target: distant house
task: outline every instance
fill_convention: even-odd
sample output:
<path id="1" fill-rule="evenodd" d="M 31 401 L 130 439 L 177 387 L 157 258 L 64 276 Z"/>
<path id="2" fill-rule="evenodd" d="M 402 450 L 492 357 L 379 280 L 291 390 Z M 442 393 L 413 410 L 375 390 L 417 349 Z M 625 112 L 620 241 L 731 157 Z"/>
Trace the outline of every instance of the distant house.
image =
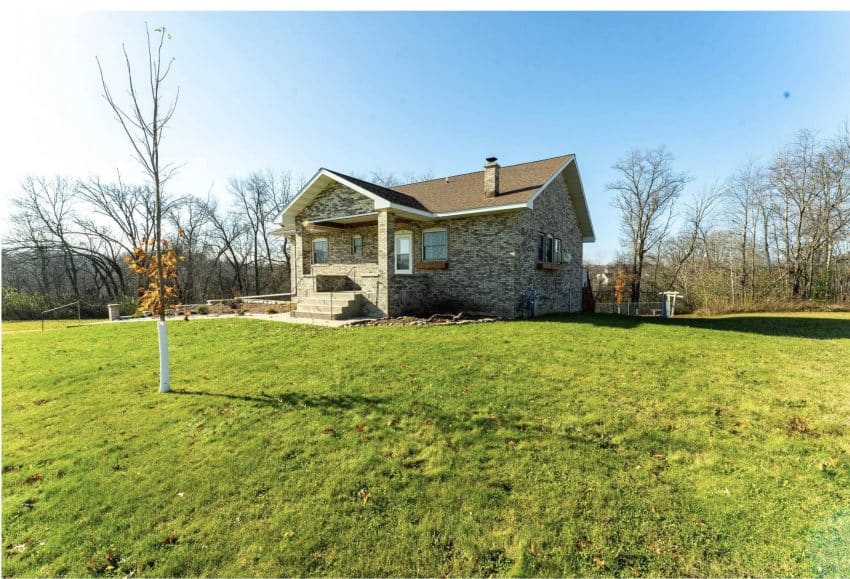
<path id="1" fill-rule="evenodd" d="M 493 314 L 506 318 L 581 310 L 582 243 L 594 241 L 594 233 L 574 154 L 559 157 L 501 167 L 494 158 L 488 158 L 484 170 L 388 188 L 324 168 L 320 169 L 284 210 L 280 218 L 280 234 L 290 238 L 293 264 L 291 286 L 299 317 L 338 318 L 357 316 L 393 316 L 409 313 L 462 310 Z"/>

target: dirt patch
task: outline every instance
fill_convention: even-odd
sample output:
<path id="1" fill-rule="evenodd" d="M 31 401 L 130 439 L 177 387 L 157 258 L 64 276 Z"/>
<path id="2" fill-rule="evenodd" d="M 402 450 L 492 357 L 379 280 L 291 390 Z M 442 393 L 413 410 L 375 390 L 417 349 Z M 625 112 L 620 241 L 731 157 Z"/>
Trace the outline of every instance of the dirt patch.
<path id="1" fill-rule="evenodd" d="M 814 429 L 810 427 L 807 421 L 802 418 L 795 416 L 789 422 L 786 429 L 789 435 L 797 434 L 801 434 L 813 436 L 819 436 L 819 433 Z"/>
<path id="2" fill-rule="evenodd" d="M 203 306 L 208 314 L 218 315 L 248 313 L 260 314 L 285 313 L 295 309 L 295 305 L 291 302 L 275 303 L 255 303 L 243 301 L 238 298 L 231 300 L 227 300 L 211 305 Z M 191 313 L 195 315 L 206 315 L 200 312 L 200 308 L 197 308 Z"/>

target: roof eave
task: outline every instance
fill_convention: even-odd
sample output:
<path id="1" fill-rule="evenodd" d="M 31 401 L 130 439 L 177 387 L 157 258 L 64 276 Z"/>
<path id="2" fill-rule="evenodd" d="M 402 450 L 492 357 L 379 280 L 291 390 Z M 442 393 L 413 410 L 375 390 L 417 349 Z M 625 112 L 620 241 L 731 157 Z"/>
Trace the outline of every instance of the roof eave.
<path id="1" fill-rule="evenodd" d="M 538 190 L 529 200 L 529 207 L 533 207 L 535 201 L 543 191 L 547 189 L 554 181 L 557 177 L 563 174 L 572 167 L 575 174 L 575 179 L 578 191 L 580 196 L 575 195 L 572 188 L 568 186 L 570 197 L 573 202 L 577 220 L 582 234 L 582 242 L 588 243 L 595 242 L 596 239 L 583 186 L 581 180 L 575 155 L 571 155 L 569 159 L 556 171 L 552 175 Z"/>

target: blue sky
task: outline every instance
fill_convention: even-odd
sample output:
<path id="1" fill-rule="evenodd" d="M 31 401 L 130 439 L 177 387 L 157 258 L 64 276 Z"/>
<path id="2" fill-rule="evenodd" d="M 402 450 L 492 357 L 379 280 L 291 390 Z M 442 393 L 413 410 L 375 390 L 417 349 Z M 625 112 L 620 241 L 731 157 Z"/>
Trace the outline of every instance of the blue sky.
<path id="1" fill-rule="evenodd" d="M 611 165 L 631 148 L 665 146 L 676 155 L 676 167 L 694 176 L 689 195 L 724 178 L 749 159 L 764 160 L 803 127 L 830 134 L 850 116 L 850 14 L 822 13 L 719 14 L 602 13 L 227 13 L 50 13 L 15 17 L 0 43 L 9 81 L 2 97 L 5 110 L 16 111 L 6 120 L 6 160 L 0 169 L 4 211 L 26 173 L 110 176 L 118 169 L 126 179 L 140 178 L 127 144 L 100 96 L 95 58 L 99 55 L 111 80 L 118 84 L 121 75 L 120 44 L 125 41 L 132 58 L 143 56 L 144 22 L 166 25 L 175 35 L 167 48 L 176 58 L 172 79 L 180 84 L 181 100 L 163 155 L 185 165 L 171 185 L 173 191 L 223 196 L 227 178 L 263 168 L 284 169 L 309 176 L 320 166 L 364 174 L 374 170 L 442 175 L 479 170 L 485 156 L 496 155 L 505 165 L 572 152 L 577 155 L 598 241 L 585 246 L 586 256 L 596 260 L 612 258 L 618 245 L 618 222 L 604 185 L 615 177 Z"/>

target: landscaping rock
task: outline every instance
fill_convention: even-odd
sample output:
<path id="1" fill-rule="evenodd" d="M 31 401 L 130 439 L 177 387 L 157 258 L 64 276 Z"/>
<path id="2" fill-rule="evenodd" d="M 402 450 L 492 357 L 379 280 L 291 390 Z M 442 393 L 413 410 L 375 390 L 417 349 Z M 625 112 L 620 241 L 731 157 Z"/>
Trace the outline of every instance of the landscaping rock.
<path id="1" fill-rule="evenodd" d="M 351 324 L 353 326 L 410 326 L 461 325 L 475 323 L 484 323 L 497 321 L 499 319 L 485 315 L 465 312 L 461 312 L 457 314 L 443 313 L 434 314 L 426 318 L 411 316 L 405 316 L 358 321 Z"/>

